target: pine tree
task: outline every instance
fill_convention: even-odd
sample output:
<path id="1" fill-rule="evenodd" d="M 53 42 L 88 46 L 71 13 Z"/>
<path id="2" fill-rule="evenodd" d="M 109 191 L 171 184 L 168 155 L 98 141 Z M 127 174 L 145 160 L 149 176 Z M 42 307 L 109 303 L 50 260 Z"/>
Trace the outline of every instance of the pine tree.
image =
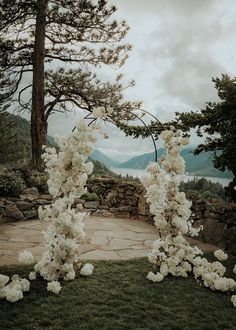
<path id="1" fill-rule="evenodd" d="M 196 128 L 198 136 L 206 136 L 205 141 L 197 147 L 194 153 L 198 154 L 202 152 L 213 151 L 214 155 L 213 161 L 214 167 L 222 171 L 227 169 L 233 173 L 234 177 L 226 189 L 226 194 L 234 201 L 236 201 L 236 143 L 235 145 L 236 137 L 236 78 L 230 78 L 227 74 L 223 74 L 221 78 L 212 79 L 217 90 L 220 101 L 218 102 L 208 102 L 205 108 L 200 111 L 195 111 L 180 113 L 176 113 L 176 119 L 171 123 L 183 130 L 187 131 L 191 128 Z"/>
<path id="2" fill-rule="evenodd" d="M 31 110 L 32 164 L 35 169 L 42 169 L 41 159 L 42 145 L 46 143 L 47 129 L 47 121 L 50 114 L 57 111 L 67 111 L 73 107 L 90 111 L 96 106 L 114 107 L 120 115 L 125 110 L 139 108 L 139 103 L 124 102 L 122 94 L 123 90 L 130 86 L 132 82 L 123 87 L 121 83 L 121 76 L 117 77 L 116 81 L 104 83 L 97 78 L 96 71 L 103 65 L 118 67 L 123 65 L 131 48 L 130 45 L 120 43 L 129 29 L 125 21 L 118 22 L 111 19 L 116 10 L 114 6 L 107 4 L 106 0 L 19 0 L 1 0 L 0 6 L 0 103 L 4 104 L 10 101 L 16 103 L 18 110 Z"/>

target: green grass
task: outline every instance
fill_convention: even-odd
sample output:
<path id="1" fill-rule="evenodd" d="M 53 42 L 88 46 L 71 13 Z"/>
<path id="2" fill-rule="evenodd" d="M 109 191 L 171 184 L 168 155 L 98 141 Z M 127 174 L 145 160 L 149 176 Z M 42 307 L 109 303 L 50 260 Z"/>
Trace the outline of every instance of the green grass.
<path id="1" fill-rule="evenodd" d="M 31 291 L 26 293 L 24 299 L 14 304 L 8 302 L 4 300 L 0 300 L 0 329 L 25 329 L 53 329 L 57 330 L 62 329 L 74 330 L 79 329 L 110 329 L 114 330 L 121 329 L 150 329 L 161 330 L 178 329 L 182 330 L 189 329 L 207 329 L 211 330 L 218 329 L 236 329 L 236 311 L 231 302 L 229 295 L 218 292 L 213 292 L 206 288 L 197 284 L 193 278 L 184 279 L 169 277 L 160 283 L 152 283 L 145 278 L 152 265 L 145 259 L 135 259 L 128 261 L 115 261 L 105 262 L 101 261 L 93 262 L 95 269 L 93 275 L 87 278 L 79 277 L 71 282 L 65 282 L 59 296 L 46 291 L 46 282 L 40 279 L 31 282 Z M 22 275 L 27 274 L 28 268 L 8 268 L 0 268 L 0 273 L 9 274 L 18 273 Z M 231 257 L 228 263 L 231 270 L 236 262 L 236 257 Z M 227 276 L 233 276 L 230 271 Z"/>

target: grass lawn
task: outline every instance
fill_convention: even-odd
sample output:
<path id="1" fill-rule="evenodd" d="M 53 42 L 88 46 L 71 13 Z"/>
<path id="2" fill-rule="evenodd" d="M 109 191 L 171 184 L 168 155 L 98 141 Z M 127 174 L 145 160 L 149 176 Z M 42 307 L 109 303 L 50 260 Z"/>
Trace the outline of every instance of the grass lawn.
<path id="1" fill-rule="evenodd" d="M 170 330 L 199 329 L 236 329 L 236 310 L 231 303 L 229 295 L 218 292 L 213 292 L 208 289 L 197 284 L 193 278 L 184 279 L 169 277 L 160 283 L 152 283 L 145 278 L 147 273 L 152 267 L 146 258 L 127 261 L 113 261 L 107 262 L 101 261 L 93 262 L 95 269 L 93 275 L 87 278 L 79 277 L 71 282 L 65 282 L 59 296 L 46 291 L 46 282 L 40 279 L 31 282 L 31 291 L 25 294 L 24 299 L 16 303 L 12 304 L 4 300 L 0 300 L 0 329 L 25 329 L 65 329 L 72 330 L 89 329 L 93 330 L 102 329 L 136 329 Z M 29 269 L 25 268 L 0 268 L 0 273 L 11 275 L 15 273 L 22 275 L 26 274 Z M 231 257 L 227 264 L 231 270 L 236 262 L 236 257 Z M 227 276 L 232 276 L 232 272 L 228 272 Z"/>

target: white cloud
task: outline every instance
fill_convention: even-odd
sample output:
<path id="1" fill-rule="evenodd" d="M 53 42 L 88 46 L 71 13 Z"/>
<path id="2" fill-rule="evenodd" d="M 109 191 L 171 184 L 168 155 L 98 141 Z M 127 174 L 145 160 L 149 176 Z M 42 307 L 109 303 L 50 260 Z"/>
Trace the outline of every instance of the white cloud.
<path id="1" fill-rule="evenodd" d="M 127 62 L 121 70 L 125 74 L 126 80 L 136 79 L 136 86 L 132 89 L 128 90 L 125 95 L 129 99 L 142 99 L 145 108 L 155 114 L 163 121 L 173 119 L 175 111 L 185 111 L 199 109 L 204 106 L 205 102 L 215 100 L 217 96 L 211 78 L 226 72 L 235 76 L 235 63 L 236 45 L 235 41 L 236 27 L 234 23 L 236 12 L 236 2 L 232 0 L 221 1 L 217 0 L 111 0 L 118 8 L 117 15 L 118 19 L 126 19 L 131 29 L 125 41 L 132 43 L 134 47 Z M 150 138 L 143 141 L 125 137 L 123 133 L 113 127 L 107 129 L 111 139 L 98 142 L 97 147 L 106 154 L 118 160 L 123 160 L 142 153 L 154 151 Z M 77 119 L 74 115 L 69 114 L 68 119 L 56 113 L 55 119 L 51 119 L 49 127 L 51 134 L 56 132 L 65 133 L 72 129 Z M 112 74 L 105 69 L 100 75 L 104 78 Z M 198 142 L 195 135 L 192 141 Z"/>

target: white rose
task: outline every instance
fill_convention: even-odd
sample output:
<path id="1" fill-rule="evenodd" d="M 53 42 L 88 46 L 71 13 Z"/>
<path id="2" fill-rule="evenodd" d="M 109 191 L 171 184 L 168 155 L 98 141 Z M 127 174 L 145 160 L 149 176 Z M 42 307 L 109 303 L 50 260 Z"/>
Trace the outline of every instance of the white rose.
<path id="1" fill-rule="evenodd" d="M 51 281 L 53 282 L 49 282 L 47 286 L 47 290 L 56 294 L 58 294 L 60 291 L 61 290 L 61 286 L 59 282 L 57 281 Z"/>
<path id="2" fill-rule="evenodd" d="M 89 276 L 93 273 L 94 267 L 92 264 L 88 263 L 86 263 L 82 268 L 80 271 L 80 274 L 83 276 Z"/>
<path id="3" fill-rule="evenodd" d="M 234 307 L 236 307 L 236 295 L 232 295 L 231 300 L 232 302 Z"/>
<path id="4" fill-rule="evenodd" d="M 220 261 L 223 261 L 227 259 L 228 257 L 229 256 L 220 249 L 219 249 L 215 251 L 214 254 L 216 258 Z"/>
<path id="5" fill-rule="evenodd" d="M 153 282 L 161 282 L 163 280 L 164 276 L 158 272 L 159 273 L 155 274 L 154 273 L 150 271 L 147 276 L 147 279 Z"/>
<path id="6" fill-rule="evenodd" d="M 26 251 L 24 251 L 20 253 L 19 254 L 18 259 L 19 263 L 23 264 L 24 265 L 29 265 L 33 263 L 34 259 L 34 258 L 31 252 L 24 250 Z"/>

